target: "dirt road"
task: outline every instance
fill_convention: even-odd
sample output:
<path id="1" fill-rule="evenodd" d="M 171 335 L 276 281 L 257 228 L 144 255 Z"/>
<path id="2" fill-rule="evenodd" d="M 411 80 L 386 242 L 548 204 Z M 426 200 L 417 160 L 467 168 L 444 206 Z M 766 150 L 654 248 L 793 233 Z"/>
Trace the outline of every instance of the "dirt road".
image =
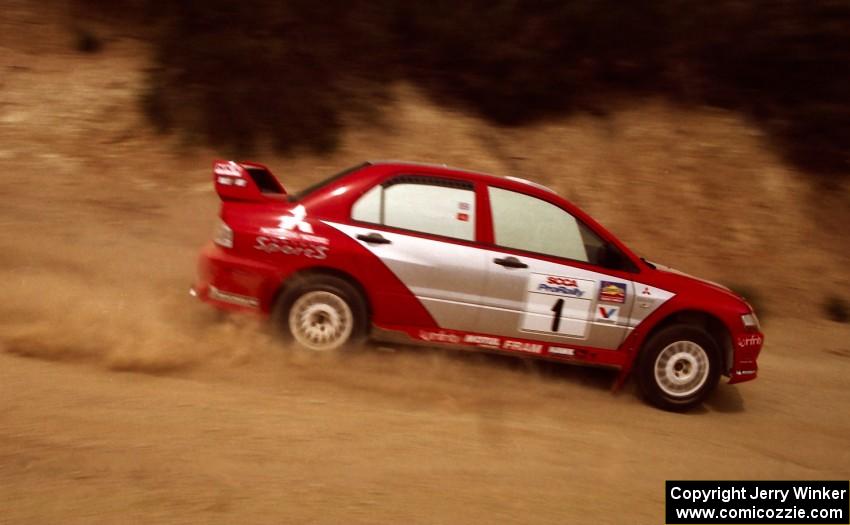
<path id="1" fill-rule="evenodd" d="M 760 381 L 740 387 L 722 386 L 704 410 L 684 415 L 662 413 L 639 402 L 629 390 L 614 397 L 606 388 L 611 375 L 597 371 L 517 368 L 512 361 L 449 356 L 415 350 L 390 353 L 375 349 L 343 359 L 309 359 L 259 346 L 243 364 L 210 366 L 162 375 L 119 372 L 93 364 L 71 364 L 0 354 L 0 522 L 17 523 L 207 522 L 212 523 L 482 523 L 505 522 L 540 523 L 661 523 L 664 479 L 846 478 L 850 469 L 850 393 L 846 387 L 850 364 L 846 330 L 819 349 L 805 348 L 813 330 L 798 322 L 772 328 L 777 343 L 767 347 Z M 801 359 L 802 352 L 818 359 Z"/>
<path id="2" fill-rule="evenodd" d="M 526 175 L 550 184 L 582 203 L 644 253 L 669 254 L 665 261 L 710 278 L 737 278 L 761 291 L 771 310 L 759 380 L 739 386 L 722 385 L 703 409 L 679 416 L 652 409 L 637 399 L 631 385 L 616 396 L 608 391 L 614 376 L 606 371 L 525 364 L 516 360 L 408 349 L 373 349 L 336 358 L 317 358 L 286 351 L 252 320 L 220 318 L 187 296 L 197 250 L 209 235 L 217 207 L 208 174 L 210 160 L 221 153 L 186 146 L 176 137 L 156 137 L 136 110 L 145 62 L 144 45 L 121 35 L 108 39 L 100 55 L 78 55 L 69 50 L 70 32 L 27 2 L 13 1 L 0 20 L 0 228 L 0 523 L 503 523 L 661 523 L 664 479 L 847 478 L 850 474 L 850 327 L 814 316 L 816 292 L 848 285 L 846 241 L 806 221 L 803 184 L 766 154 L 738 120 L 712 111 L 685 115 L 658 106 L 606 121 L 586 120 L 514 132 L 491 129 L 468 116 L 440 112 L 416 97 L 401 99 L 390 128 L 350 133 L 335 156 L 271 160 L 288 186 L 294 188 L 367 157 L 443 160 L 473 168 Z M 848 210 L 823 198 L 817 208 L 834 218 Z M 725 186 L 710 181 L 718 165 L 730 171 Z M 747 190 L 759 187 L 760 205 L 750 205 Z"/>

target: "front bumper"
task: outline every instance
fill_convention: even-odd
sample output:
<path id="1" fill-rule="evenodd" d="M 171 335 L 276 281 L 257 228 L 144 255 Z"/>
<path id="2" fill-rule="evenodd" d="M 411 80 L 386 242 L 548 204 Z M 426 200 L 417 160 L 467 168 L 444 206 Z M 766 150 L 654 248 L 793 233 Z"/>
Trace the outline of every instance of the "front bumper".
<path id="1" fill-rule="evenodd" d="M 764 334 L 759 331 L 746 331 L 735 335 L 732 339 L 733 349 L 733 361 L 731 369 L 729 373 L 730 379 L 728 384 L 734 384 L 752 380 L 756 378 L 758 374 L 758 367 L 757 360 L 764 343 Z"/>

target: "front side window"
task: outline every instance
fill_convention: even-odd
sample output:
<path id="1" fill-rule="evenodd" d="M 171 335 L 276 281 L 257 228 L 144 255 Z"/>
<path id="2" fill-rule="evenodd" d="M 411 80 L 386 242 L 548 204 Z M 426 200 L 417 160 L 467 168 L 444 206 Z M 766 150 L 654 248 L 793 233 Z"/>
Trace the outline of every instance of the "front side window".
<path id="1" fill-rule="evenodd" d="M 475 239 L 475 193 L 471 185 L 450 181 L 431 180 L 421 177 L 411 178 L 408 183 L 403 176 L 398 181 L 376 186 L 365 193 L 352 207 L 352 219 L 413 231 L 471 241 Z"/>
<path id="2" fill-rule="evenodd" d="M 602 240 L 570 214 L 561 208 L 546 201 L 520 193 L 490 186 L 489 195 L 493 218 L 494 240 L 497 245 L 510 248 L 585 262 L 597 263 L 597 253 L 604 244 Z"/>

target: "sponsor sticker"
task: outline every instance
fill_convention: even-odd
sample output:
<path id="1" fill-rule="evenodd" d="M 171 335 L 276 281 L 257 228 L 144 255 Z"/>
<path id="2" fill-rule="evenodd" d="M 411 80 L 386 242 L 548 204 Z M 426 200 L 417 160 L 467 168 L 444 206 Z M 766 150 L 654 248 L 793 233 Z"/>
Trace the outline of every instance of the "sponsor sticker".
<path id="1" fill-rule="evenodd" d="M 457 213 L 457 220 L 464 222 L 468 222 L 469 220 L 469 214 L 467 213 Z"/>
<path id="2" fill-rule="evenodd" d="M 574 298 L 580 298 L 588 299 L 592 288 L 592 282 L 568 277 L 537 274 L 533 275 L 538 278 L 532 279 L 532 287 L 529 291 L 534 292 Z"/>
<path id="3" fill-rule="evenodd" d="M 471 210 L 470 209 L 470 204 L 466 202 L 459 202 L 458 209 L 465 211 Z"/>
<path id="4" fill-rule="evenodd" d="M 221 290 L 216 287 L 211 285 L 208 293 L 210 298 L 216 300 L 242 306 L 255 308 L 259 306 L 259 300 L 253 297 L 228 292 Z"/>
<path id="5" fill-rule="evenodd" d="M 330 247 L 326 244 L 319 244 L 304 240 L 302 235 L 292 238 L 273 238 L 265 236 L 257 236 L 253 248 L 268 254 L 277 253 L 285 255 L 302 256 L 312 259 L 326 259 Z"/>
<path id="6" fill-rule="evenodd" d="M 575 349 L 569 348 L 564 347 L 550 346 L 548 350 L 549 353 L 552 354 L 568 356 L 575 356 Z"/>
<path id="7" fill-rule="evenodd" d="M 232 177 L 241 178 L 242 176 L 241 170 L 237 164 L 231 161 L 229 162 L 218 162 L 214 164 L 213 172 L 217 175 L 223 175 Z"/>
<path id="8" fill-rule="evenodd" d="M 419 338 L 424 341 L 457 344 L 461 343 L 461 337 L 453 333 L 441 331 L 419 331 Z"/>
<path id="9" fill-rule="evenodd" d="M 542 344 L 511 340 L 504 340 L 502 348 L 505 350 L 509 350 L 529 353 L 538 354 L 542 353 L 543 348 Z"/>
<path id="10" fill-rule="evenodd" d="M 600 281 L 599 300 L 602 301 L 622 304 L 625 302 L 626 292 L 626 284 L 622 283 L 606 281 Z"/>
<path id="11" fill-rule="evenodd" d="M 520 329 L 527 332 L 548 333 L 569 337 L 585 337 L 588 323 L 592 316 L 591 308 L 596 295 L 597 281 L 568 276 L 532 273 L 529 278 L 525 304 L 525 311 L 521 320 Z"/>
<path id="12" fill-rule="evenodd" d="M 463 342 L 469 344 L 473 344 L 479 346 L 496 348 L 500 348 L 501 342 L 500 338 L 496 337 L 486 336 L 480 335 L 468 334 L 463 337 Z"/>
<path id="13" fill-rule="evenodd" d="M 596 310 L 596 313 L 595 317 L 596 321 L 607 323 L 617 323 L 618 319 L 619 311 L 619 307 L 615 306 L 599 305 Z"/>
<path id="14" fill-rule="evenodd" d="M 753 346 L 760 346 L 763 342 L 763 338 L 758 335 L 750 335 L 748 336 L 742 336 L 737 339 L 737 346 L 740 348 L 745 348 Z"/>
<path id="15" fill-rule="evenodd" d="M 266 235 L 280 239 L 301 240 L 310 243 L 325 245 L 331 244 L 328 238 L 315 235 L 302 233 L 288 229 L 276 228 L 269 228 L 263 227 L 259 230 Z"/>

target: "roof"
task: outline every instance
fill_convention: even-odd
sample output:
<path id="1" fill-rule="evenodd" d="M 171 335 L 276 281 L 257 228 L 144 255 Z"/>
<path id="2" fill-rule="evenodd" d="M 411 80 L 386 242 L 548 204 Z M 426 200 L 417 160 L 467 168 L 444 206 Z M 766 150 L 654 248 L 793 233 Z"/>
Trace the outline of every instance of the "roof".
<path id="1" fill-rule="evenodd" d="M 408 166 L 424 168 L 431 168 L 441 170 L 464 173 L 477 176 L 485 177 L 502 178 L 523 184 L 552 193 L 557 193 L 552 189 L 539 183 L 518 177 L 510 176 L 498 176 L 482 172 L 475 171 L 462 168 L 456 168 L 443 164 L 420 162 L 400 160 L 383 159 L 381 160 L 374 160 L 366 161 L 365 164 L 370 165 L 379 165 Z"/>

